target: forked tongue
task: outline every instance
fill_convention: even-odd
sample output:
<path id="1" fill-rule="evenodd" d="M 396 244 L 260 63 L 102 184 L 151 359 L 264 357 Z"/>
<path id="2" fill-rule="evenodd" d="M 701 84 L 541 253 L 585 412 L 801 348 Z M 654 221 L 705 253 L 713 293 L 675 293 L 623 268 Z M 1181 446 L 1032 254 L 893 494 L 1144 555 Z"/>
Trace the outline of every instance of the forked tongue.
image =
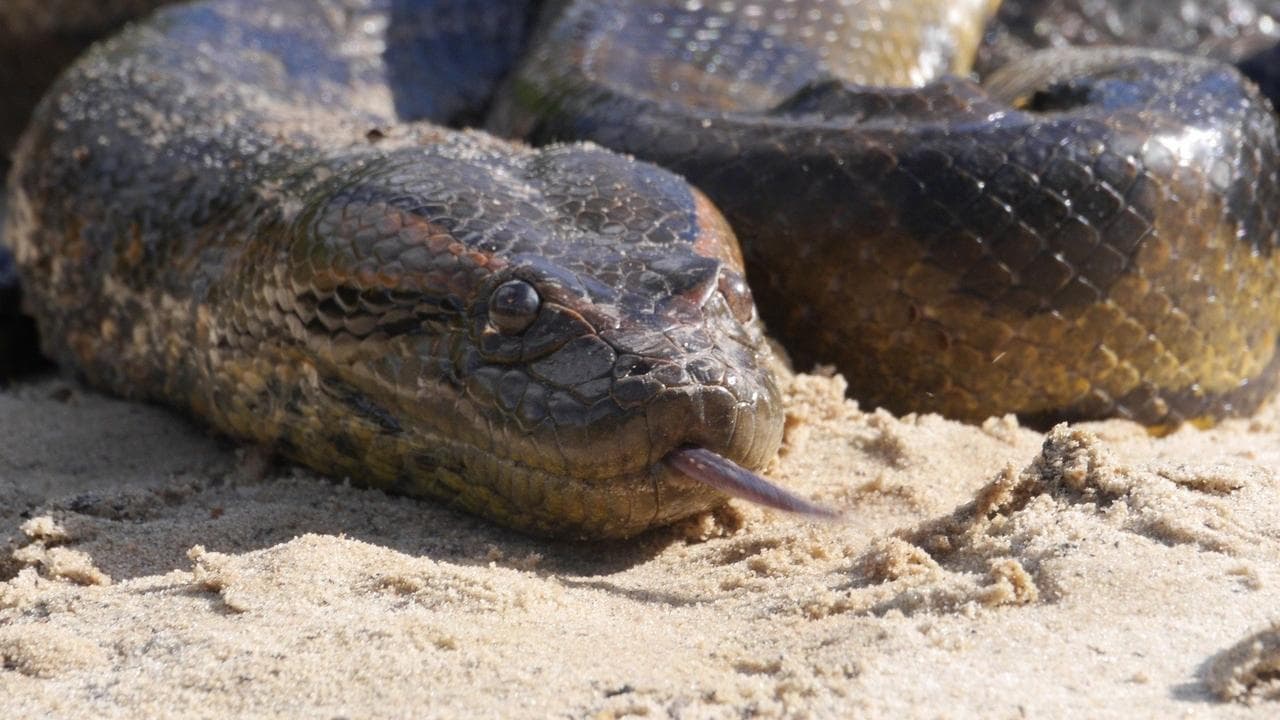
<path id="1" fill-rule="evenodd" d="M 839 517 L 840 513 L 830 508 L 816 504 L 780 487 L 763 477 L 707 449 L 696 447 L 686 447 L 674 450 L 666 455 L 664 461 L 668 466 L 691 479 L 712 487 L 730 496 L 746 500 L 766 507 L 817 518 L 829 519 Z"/>

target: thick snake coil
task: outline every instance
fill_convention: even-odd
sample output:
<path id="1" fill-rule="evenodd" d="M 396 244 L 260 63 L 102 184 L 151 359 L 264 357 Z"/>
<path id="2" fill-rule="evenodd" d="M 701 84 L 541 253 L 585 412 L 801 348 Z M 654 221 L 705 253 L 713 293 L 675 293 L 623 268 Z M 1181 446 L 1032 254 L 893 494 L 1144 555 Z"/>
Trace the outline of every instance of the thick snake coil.
<path id="1" fill-rule="evenodd" d="M 94 49 L 54 85 L 20 144 L 10 179 L 6 242 L 13 248 L 47 354 L 105 389 L 185 407 L 227 433 L 257 441 L 322 471 L 441 500 L 530 532 L 622 537 L 714 507 L 726 492 L 784 508 L 820 511 L 739 467 L 762 468 L 780 444 L 783 413 L 745 271 L 767 323 L 800 362 L 835 362 L 863 402 L 974 419 L 1008 411 L 1038 417 L 1124 415 L 1155 425 L 1249 412 L 1271 392 L 1277 372 L 1276 125 L 1269 106 L 1232 67 L 1158 52 L 1123 50 L 1032 54 L 977 84 L 964 79 L 996 2 L 552 1 L 537 14 L 525 1 L 219 0 L 165 10 Z M 543 142 L 585 139 L 659 163 L 687 177 L 586 144 L 549 145 L 540 150 L 434 124 L 482 121 L 495 131 Z M 982 57 L 1022 53 L 1017 22 Z"/>

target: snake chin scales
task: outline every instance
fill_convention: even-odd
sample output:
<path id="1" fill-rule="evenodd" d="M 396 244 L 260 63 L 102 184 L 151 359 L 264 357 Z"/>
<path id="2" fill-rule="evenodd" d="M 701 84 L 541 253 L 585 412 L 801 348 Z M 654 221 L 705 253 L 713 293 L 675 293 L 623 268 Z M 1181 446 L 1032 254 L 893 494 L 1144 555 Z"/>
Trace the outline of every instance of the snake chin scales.
<path id="1" fill-rule="evenodd" d="M 1125 416 L 1157 427 L 1251 412 L 1275 387 L 1280 300 L 1275 261 L 1280 155 L 1272 109 L 1233 67 L 1158 50 L 1033 51 L 1056 43 L 1035 3 L 964 0 L 867 1 L 529 0 L 209 0 L 164 9 L 89 50 L 45 95 L 13 158 L 4 231 L 46 354 L 101 389 L 184 408 L 228 434 L 260 443 L 322 472 L 441 501 L 530 533 L 623 538 L 712 508 L 728 493 L 816 516 L 824 512 L 753 475 L 777 453 L 784 421 L 761 317 L 800 363 L 835 362 L 862 402 L 971 420 L 1009 411 L 1036 418 Z M 1187 48 L 1227 58 L 1263 47 L 1246 31 L 1231 48 L 1206 41 Z M 532 147 L 461 127 L 469 124 L 537 144 Z M 1134 27 L 1165 17 L 1132 9 Z M 976 58 L 985 82 L 968 77 Z"/>
<path id="2" fill-rule="evenodd" d="M 733 236 L 711 205 L 670 173 L 588 146 L 559 146 L 533 151 L 477 137 L 455 136 L 423 148 L 382 146 L 368 157 L 325 163 L 321 181 L 285 191 L 300 200 L 299 209 L 246 232 L 278 241 L 238 260 L 232 293 L 215 289 L 198 313 L 210 319 L 201 351 L 212 359 L 205 377 L 229 379 L 235 387 L 192 402 L 198 412 L 238 435 L 265 439 L 305 464 L 371 480 L 398 492 L 432 496 L 529 531 L 622 537 L 705 510 L 722 496 L 670 470 L 662 459 L 683 446 L 707 448 L 748 467 L 762 467 L 776 451 L 781 435 L 781 405 L 772 377 L 761 368 L 770 353 L 744 282 Z M 458 196 L 458 188 L 485 189 L 478 203 Z"/>
<path id="3" fill-rule="evenodd" d="M 588 536 L 625 536 L 707 510 L 724 496 L 661 462 L 672 450 L 696 445 L 747 467 L 762 467 L 777 450 L 782 418 L 778 390 L 763 366 L 769 352 L 745 282 L 736 241 L 718 212 L 684 181 L 666 171 L 584 144 L 534 150 L 487 136 L 402 121 L 386 96 L 381 56 L 340 52 L 369 37 L 370 17 L 317 16 L 283 2 L 275 10 L 310 20 L 278 31 L 256 3 L 222 2 L 169 10 L 98 47 L 56 86 L 18 152 L 6 235 L 27 278 L 27 300 L 43 329 L 45 352 L 101 388 L 185 407 L 231 435 L 257 441 L 311 467 L 400 492 L 430 496 L 526 531 Z M 272 43 L 330 59 L 340 67 L 280 66 L 280 56 L 245 54 L 243 46 Z"/>

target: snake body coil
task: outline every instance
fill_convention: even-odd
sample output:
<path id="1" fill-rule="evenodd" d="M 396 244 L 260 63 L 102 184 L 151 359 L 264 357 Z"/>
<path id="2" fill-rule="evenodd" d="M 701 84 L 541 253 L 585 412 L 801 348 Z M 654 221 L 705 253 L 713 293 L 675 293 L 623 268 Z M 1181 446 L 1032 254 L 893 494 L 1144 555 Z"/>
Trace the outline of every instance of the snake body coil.
<path id="1" fill-rule="evenodd" d="M 301 463 L 402 492 L 432 496 L 526 531 L 623 537 L 709 508 L 727 491 L 773 505 L 819 512 L 734 466 L 763 467 L 779 446 L 783 413 L 744 271 L 750 275 L 763 316 L 800 362 L 836 361 L 859 399 L 898 411 L 931 410 L 970 420 L 1005 412 L 1059 417 L 1122 414 L 1155 425 L 1248 412 L 1272 391 L 1277 375 L 1277 139 L 1271 109 L 1233 68 L 1207 61 L 1131 50 L 1033 55 L 977 84 L 964 79 L 994 1 L 704 3 L 698 0 L 551 2 L 537 17 L 527 1 L 219 0 L 165 10 L 90 51 L 45 97 L 14 158 L 5 231 L 48 355 L 112 392 L 183 406 L 228 433 L 267 444 Z M 433 123 L 470 124 L 484 118 L 492 130 L 541 142 L 586 139 L 672 167 L 708 194 L 745 241 L 746 261 L 713 202 L 671 172 L 588 145 L 549 145 L 540 150 Z M 531 48 L 504 84 L 536 25 Z"/>
<path id="2" fill-rule="evenodd" d="M 547 25 L 493 115 L 492 127 L 542 142 L 569 137 L 589 139 L 675 169 L 710 196 L 744 242 L 749 276 L 767 324 L 802 364 L 833 361 L 849 381 L 852 396 L 897 412 L 932 411 L 971 421 L 1006 412 L 1049 419 L 1119 416 L 1163 426 L 1250 412 L 1272 393 L 1280 367 L 1277 278 L 1278 153 L 1274 113 L 1255 88 L 1230 66 L 1160 50 L 1059 50 L 1020 59 L 987 77 L 982 87 L 964 78 L 993 2 L 831 3 L 818 0 L 744 5 L 764 11 L 725 13 L 722 2 L 578 3 Z M 1027 2 L 1004 18 L 1023 28 L 1028 5 L 1056 18 L 1078 2 Z M 1167 3 L 1117 3 L 1135 17 L 1169 17 Z M 876 56 L 904 46 L 921 62 L 900 66 Z M 1246 3 L 1222 2 L 1219 25 Z M 1175 19 L 1191 46 L 1202 36 Z"/>
<path id="3" fill-rule="evenodd" d="M 768 353 L 743 280 L 736 242 L 720 216 L 701 195 L 671 173 L 588 146 L 530 148 L 414 120 L 465 115 L 486 92 L 472 83 L 493 80 L 523 39 L 518 9 L 382 2 L 228 1 L 168 9 L 95 49 L 53 87 L 20 145 L 13 173 L 6 236 L 23 271 L 26 301 L 38 318 L 47 354 L 102 388 L 185 407 L 235 436 L 254 439 L 314 468 L 403 492 L 430 495 L 525 531 L 621 537 L 704 510 L 724 496 L 661 462 L 672 450 L 694 445 L 749 467 L 761 467 L 776 451 L 782 427 L 778 391 L 760 363 Z M 404 88 L 395 74 L 453 62 L 468 66 L 445 73 Z"/>

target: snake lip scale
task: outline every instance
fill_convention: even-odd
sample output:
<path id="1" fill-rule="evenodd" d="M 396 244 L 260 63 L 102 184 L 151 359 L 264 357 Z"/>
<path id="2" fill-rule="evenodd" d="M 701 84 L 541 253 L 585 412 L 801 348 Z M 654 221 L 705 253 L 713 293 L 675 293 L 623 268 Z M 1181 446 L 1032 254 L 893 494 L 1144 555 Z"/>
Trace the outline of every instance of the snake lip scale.
<path id="1" fill-rule="evenodd" d="M 403 3 L 336 3 L 345 12 L 313 14 L 311 3 L 227 1 L 172 7 L 95 47 L 54 85 L 20 143 L 10 179 L 5 235 L 24 277 L 24 300 L 41 326 L 44 352 L 100 388 L 183 407 L 230 435 L 259 442 L 302 464 L 394 491 L 428 496 L 531 533 L 620 538 L 712 508 L 735 484 L 759 495 L 763 480 L 724 468 L 763 466 L 776 451 L 782 430 L 780 394 L 764 366 L 769 356 L 732 233 L 704 196 L 669 172 L 588 145 L 564 144 L 537 149 L 407 118 L 389 89 L 388 14 Z M 719 490 L 673 469 L 693 444 L 721 456 Z M 501 46 L 513 30 L 483 13 L 453 18 Z M 439 18 L 418 18 L 403 40 L 417 47 L 443 37 Z M 782 507 L 806 507 L 780 490 L 769 495 Z"/>
<path id="2" fill-rule="evenodd" d="M 1192 28 L 1157 1 L 1116 2 L 1113 17 L 1137 27 L 1169 24 L 1165 49 L 1052 49 L 1015 58 L 978 84 L 967 77 L 971 55 L 997 2 L 752 4 L 761 14 L 725 10 L 736 3 L 670 2 L 653 6 L 606 0 L 574 4 L 545 25 L 489 117 L 489 129 L 542 141 L 583 138 L 677 170 L 710 196 L 742 239 L 749 275 L 767 325 L 801 366 L 817 361 L 835 364 L 860 402 L 899 413 L 929 411 L 972 422 L 1010 412 L 1040 422 L 1120 416 L 1160 429 L 1248 414 L 1273 393 L 1280 364 L 1277 345 L 1276 114 L 1254 85 L 1224 63 L 1173 54 L 1169 49 L 1197 49 L 1213 26 L 1280 10 L 1275 3 L 1200 2 Z M 1088 11 L 1106 3 L 1008 2 L 1028 40 L 1054 46 L 1054 19 L 1062 14 L 1089 39 Z M 817 31 L 840 22 L 870 29 L 866 36 Z M 918 51 L 933 64 L 893 63 Z"/>
<path id="3" fill-rule="evenodd" d="M 834 362 L 862 403 L 974 421 L 1009 412 L 1028 418 L 1127 417 L 1160 429 L 1248 413 L 1272 393 L 1280 372 L 1280 291 L 1274 251 L 1280 219 L 1280 149 L 1274 112 L 1233 67 L 1160 50 L 1033 50 L 1057 3 L 981 0 L 751 0 L 558 0 L 209 0 L 166 8 L 94 47 L 50 88 L 13 156 L 4 229 L 45 353 L 98 388 L 184 408 L 227 434 L 268 445 L 296 462 L 394 491 L 433 498 L 529 533 L 622 538 L 710 509 L 730 495 L 818 519 L 837 515 L 758 476 L 780 447 L 784 415 L 765 324 L 799 364 Z M 537 147 L 450 126 L 469 123 Z M 976 57 L 985 80 L 968 77 Z"/>

